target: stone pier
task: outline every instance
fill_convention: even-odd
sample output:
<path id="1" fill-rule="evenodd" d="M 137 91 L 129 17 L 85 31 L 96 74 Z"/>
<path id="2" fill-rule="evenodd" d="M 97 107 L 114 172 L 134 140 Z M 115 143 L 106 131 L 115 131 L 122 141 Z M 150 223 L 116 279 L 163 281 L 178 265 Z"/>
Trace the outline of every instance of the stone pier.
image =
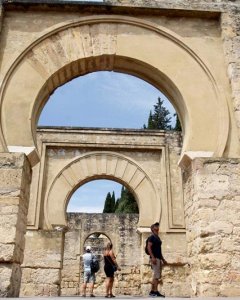
<path id="1" fill-rule="evenodd" d="M 189 168 L 184 172 L 185 200 L 186 235 L 188 247 L 189 262 L 191 266 L 190 280 L 191 292 L 192 296 L 200 296 L 204 297 L 219 296 L 240 296 L 240 201 L 240 159 L 207 159 L 199 158 L 194 160 Z"/>
<path id="2" fill-rule="evenodd" d="M 12 296 L 17 297 L 19 293 L 21 281 L 21 264 L 23 260 L 25 243 L 24 242 L 24 235 L 26 230 L 27 214 L 29 198 L 29 191 L 31 176 L 31 169 L 28 160 L 24 154 L 18 154 L 0 153 L 0 214 L 1 218 L 0 227 L 0 297 L 8 297 Z"/>

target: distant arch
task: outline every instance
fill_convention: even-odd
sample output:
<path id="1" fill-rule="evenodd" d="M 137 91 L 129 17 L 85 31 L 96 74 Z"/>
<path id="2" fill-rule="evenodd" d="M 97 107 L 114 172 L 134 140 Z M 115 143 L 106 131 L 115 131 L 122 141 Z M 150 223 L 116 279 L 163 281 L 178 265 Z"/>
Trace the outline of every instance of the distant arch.
<path id="1" fill-rule="evenodd" d="M 95 254 L 101 255 L 106 244 L 108 242 L 112 243 L 112 239 L 110 237 L 111 233 L 105 233 L 104 229 L 99 232 L 97 231 L 91 231 L 91 233 L 83 233 L 82 232 L 84 241 L 83 244 L 83 248 L 82 250 L 84 251 L 86 246 L 88 246 L 88 245 L 92 247 Z M 98 245 L 95 244 L 93 245 L 90 240 L 91 238 L 94 234 L 99 234 L 101 238 L 102 235 L 105 236 L 105 237 L 107 241 L 101 245 L 102 246 L 101 249 L 94 249 L 94 247 L 98 247 L 100 246 L 99 243 L 97 243 Z M 101 239 L 98 237 L 96 238 L 92 238 L 95 239 Z"/>
<path id="2" fill-rule="evenodd" d="M 154 220 L 160 220 L 161 212 L 161 201 L 158 199 L 156 189 L 151 179 L 139 164 L 125 156 L 114 152 L 106 152 L 92 152 L 75 159 L 64 168 L 54 179 L 48 191 L 44 207 L 44 215 L 46 224 L 48 229 L 52 229 L 56 226 L 67 226 L 66 209 L 68 202 L 74 190 L 83 184 L 94 179 L 102 178 L 114 180 L 127 186 L 133 193 L 138 204 L 139 210 L 139 217 L 138 226 L 141 227 L 149 226 Z"/>

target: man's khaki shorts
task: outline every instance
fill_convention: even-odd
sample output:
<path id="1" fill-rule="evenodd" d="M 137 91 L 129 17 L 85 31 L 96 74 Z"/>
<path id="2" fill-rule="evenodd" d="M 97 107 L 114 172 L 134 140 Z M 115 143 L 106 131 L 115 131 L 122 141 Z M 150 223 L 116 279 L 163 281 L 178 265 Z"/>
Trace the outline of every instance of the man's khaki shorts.
<path id="1" fill-rule="evenodd" d="M 153 275 L 153 279 L 159 279 L 161 278 L 162 270 L 162 265 L 160 259 L 156 259 L 157 263 L 156 261 L 156 264 L 152 264 Z"/>
<path id="2" fill-rule="evenodd" d="M 95 279 L 95 275 L 93 272 L 92 274 L 90 270 L 85 270 L 84 273 L 84 283 L 95 283 L 96 277 Z"/>

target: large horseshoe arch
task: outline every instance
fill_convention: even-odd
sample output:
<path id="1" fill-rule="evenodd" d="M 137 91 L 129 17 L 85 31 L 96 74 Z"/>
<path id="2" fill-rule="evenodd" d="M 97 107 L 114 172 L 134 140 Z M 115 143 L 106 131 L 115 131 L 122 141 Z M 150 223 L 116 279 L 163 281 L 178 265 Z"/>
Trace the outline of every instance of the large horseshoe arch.
<path id="1" fill-rule="evenodd" d="M 52 92 L 59 86 L 77 76 L 100 70 L 110 70 L 129 73 L 148 81 L 164 92 L 169 98 L 179 114 L 184 130 L 184 138 L 183 151 L 205 151 L 219 157 L 223 154 L 226 145 L 229 132 L 229 117 L 226 98 L 219 90 L 219 85 L 207 66 L 176 34 L 164 28 L 150 22 L 128 17 L 108 16 L 94 16 L 85 18 L 59 25 L 55 28 L 51 28 L 43 34 L 24 51 L 13 64 L 3 81 L 3 87 L 1 91 L 1 134 L 2 148 L 10 150 L 17 146 L 28 149 L 36 148 L 36 125 L 42 108 Z"/>

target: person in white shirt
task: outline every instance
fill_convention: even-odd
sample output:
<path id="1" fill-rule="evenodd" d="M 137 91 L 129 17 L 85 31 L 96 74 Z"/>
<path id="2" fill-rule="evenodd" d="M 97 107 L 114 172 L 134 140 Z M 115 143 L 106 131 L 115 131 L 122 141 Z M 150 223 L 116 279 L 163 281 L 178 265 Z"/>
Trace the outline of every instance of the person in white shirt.
<path id="1" fill-rule="evenodd" d="M 89 282 L 90 293 L 90 297 L 95 297 L 93 293 L 94 285 L 96 279 L 95 276 L 95 272 L 94 274 L 91 270 L 91 261 L 97 258 L 92 254 L 91 247 L 92 246 L 87 246 L 86 249 L 86 253 L 84 254 L 83 255 L 84 275 L 84 282 L 82 288 L 82 296 L 85 297 L 86 297 L 86 291 L 87 285 Z"/>

